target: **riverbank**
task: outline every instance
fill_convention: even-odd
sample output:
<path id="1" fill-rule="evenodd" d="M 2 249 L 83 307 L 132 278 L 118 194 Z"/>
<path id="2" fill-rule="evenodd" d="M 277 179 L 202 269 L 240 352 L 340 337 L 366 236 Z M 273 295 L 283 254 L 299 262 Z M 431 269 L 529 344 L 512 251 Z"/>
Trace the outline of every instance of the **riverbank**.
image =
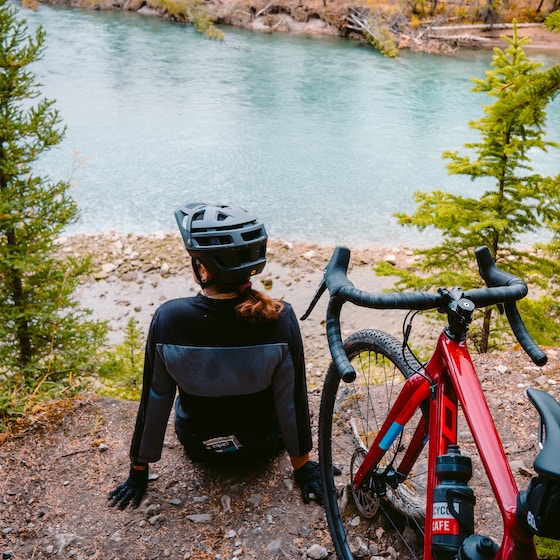
<path id="1" fill-rule="evenodd" d="M 190 272 L 190 261 L 179 234 L 161 232 L 143 235 L 111 232 L 97 235 L 81 234 L 61 239 L 61 250 L 64 254 L 78 257 L 90 252 L 93 258 L 93 272 L 78 288 L 76 295 L 82 306 L 92 310 L 93 318 L 108 321 L 111 327 L 109 342 L 115 344 L 122 341 L 126 324 L 132 317 L 146 336 L 152 314 L 162 302 L 173 298 L 194 295 L 199 289 Z M 298 318 L 305 312 L 321 280 L 324 269 L 332 253 L 333 247 L 301 242 L 287 242 L 271 239 L 268 244 L 266 269 L 252 281 L 255 288 L 292 303 Z M 394 284 L 395 278 L 376 276 L 372 269 L 375 262 L 386 261 L 402 267 L 414 265 L 416 258 L 412 249 L 396 245 L 392 247 L 352 250 L 349 276 L 358 287 L 374 291 L 390 288 Z M 324 321 L 327 298 L 324 296 L 310 318 L 300 323 L 306 349 L 306 362 L 312 385 L 323 377 L 330 360 L 325 337 Z M 397 336 L 401 332 L 404 315 L 402 311 L 377 312 L 356 308 L 343 316 L 345 335 L 360 328 L 381 328 Z M 434 333 L 419 319 L 414 334 L 417 343 L 429 342 Z"/>
<path id="2" fill-rule="evenodd" d="M 419 24 L 409 21 L 400 14 L 385 15 L 376 13 L 372 16 L 371 4 L 364 0 L 309 0 L 305 2 L 288 0 L 202 0 L 196 5 L 204 10 L 217 25 L 237 27 L 260 33 L 288 33 L 312 36 L 335 36 L 365 42 L 369 32 L 384 37 L 383 28 L 389 27 L 398 48 L 447 54 L 452 54 L 462 49 L 490 49 L 496 46 L 503 46 L 502 35 L 511 36 L 511 23 L 501 23 L 474 25 L 459 25 L 456 17 L 442 16 Z M 49 4 L 97 10 L 116 10 L 137 12 L 150 17 L 159 17 L 170 20 L 188 21 L 196 11 L 190 10 L 181 4 L 151 0 L 61 0 L 41 0 Z M 560 34 L 548 31 L 541 23 L 525 22 L 520 14 L 518 28 L 519 36 L 529 38 L 531 42 L 526 46 L 529 50 L 560 53 Z M 37 5 L 37 0 L 25 0 L 28 5 Z"/>

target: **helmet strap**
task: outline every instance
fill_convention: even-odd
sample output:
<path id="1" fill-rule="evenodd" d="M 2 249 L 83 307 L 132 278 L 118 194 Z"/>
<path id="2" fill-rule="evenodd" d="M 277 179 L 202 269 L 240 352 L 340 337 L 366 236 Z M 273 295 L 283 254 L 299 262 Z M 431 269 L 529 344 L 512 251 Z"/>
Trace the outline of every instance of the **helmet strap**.
<path id="1" fill-rule="evenodd" d="M 199 265 L 202 264 L 199 260 L 193 257 L 192 259 L 191 257 L 191 264 L 195 275 L 199 284 L 203 289 L 212 284 L 212 279 L 207 280 L 203 280 L 201 274 L 200 275 Z"/>

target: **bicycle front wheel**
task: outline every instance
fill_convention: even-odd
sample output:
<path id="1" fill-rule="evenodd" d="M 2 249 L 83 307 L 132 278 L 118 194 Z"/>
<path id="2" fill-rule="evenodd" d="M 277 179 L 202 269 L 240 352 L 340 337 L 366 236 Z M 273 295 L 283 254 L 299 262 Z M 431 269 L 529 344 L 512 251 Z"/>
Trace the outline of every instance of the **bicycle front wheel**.
<path id="1" fill-rule="evenodd" d="M 366 488 L 354 489 L 351 481 L 383 423 L 405 380 L 413 374 L 418 363 L 414 357 L 398 340 L 386 333 L 376 330 L 363 330 L 354 334 L 344 342 L 344 348 L 357 373 L 356 381 L 348 384 L 343 382 L 334 364 L 330 365 L 324 385 L 320 407 L 318 451 L 322 473 L 326 515 L 337 556 L 340 560 L 350 560 L 380 556 L 390 558 L 423 559 L 423 553 L 427 471 L 427 448 L 422 450 L 413 467 L 406 477 L 397 471 L 412 436 L 407 426 L 415 428 L 423 413 L 419 410 L 381 460 Z M 343 473 L 337 476 L 333 475 L 333 467 L 338 467 Z"/>

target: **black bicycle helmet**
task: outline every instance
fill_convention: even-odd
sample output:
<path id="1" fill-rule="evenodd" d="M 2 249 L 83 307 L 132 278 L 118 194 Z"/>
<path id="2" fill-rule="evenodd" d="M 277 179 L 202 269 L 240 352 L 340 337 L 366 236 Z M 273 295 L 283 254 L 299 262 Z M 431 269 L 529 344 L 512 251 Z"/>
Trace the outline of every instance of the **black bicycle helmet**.
<path id="1" fill-rule="evenodd" d="M 174 212 L 186 249 L 193 259 L 197 259 L 208 269 L 212 276 L 212 282 L 227 287 L 236 287 L 246 282 L 249 277 L 262 271 L 266 262 L 266 252 L 267 236 L 264 225 L 253 215 L 242 208 L 236 206 L 205 204 L 207 203 L 191 203 L 180 207 Z"/>

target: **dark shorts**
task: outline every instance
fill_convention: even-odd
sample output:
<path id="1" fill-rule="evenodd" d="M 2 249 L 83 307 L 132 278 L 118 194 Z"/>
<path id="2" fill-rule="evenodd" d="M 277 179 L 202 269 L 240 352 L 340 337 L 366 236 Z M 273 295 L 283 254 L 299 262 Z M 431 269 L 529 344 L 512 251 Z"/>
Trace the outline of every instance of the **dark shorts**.
<path id="1" fill-rule="evenodd" d="M 245 465 L 250 463 L 271 461 L 284 447 L 280 431 L 277 425 L 272 424 L 265 428 L 237 429 L 220 434 L 216 432 L 208 431 L 201 432 L 193 429 L 176 417 L 175 422 L 175 429 L 179 440 L 185 449 L 186 455 L 193 461 L 219 466 Z"/>

